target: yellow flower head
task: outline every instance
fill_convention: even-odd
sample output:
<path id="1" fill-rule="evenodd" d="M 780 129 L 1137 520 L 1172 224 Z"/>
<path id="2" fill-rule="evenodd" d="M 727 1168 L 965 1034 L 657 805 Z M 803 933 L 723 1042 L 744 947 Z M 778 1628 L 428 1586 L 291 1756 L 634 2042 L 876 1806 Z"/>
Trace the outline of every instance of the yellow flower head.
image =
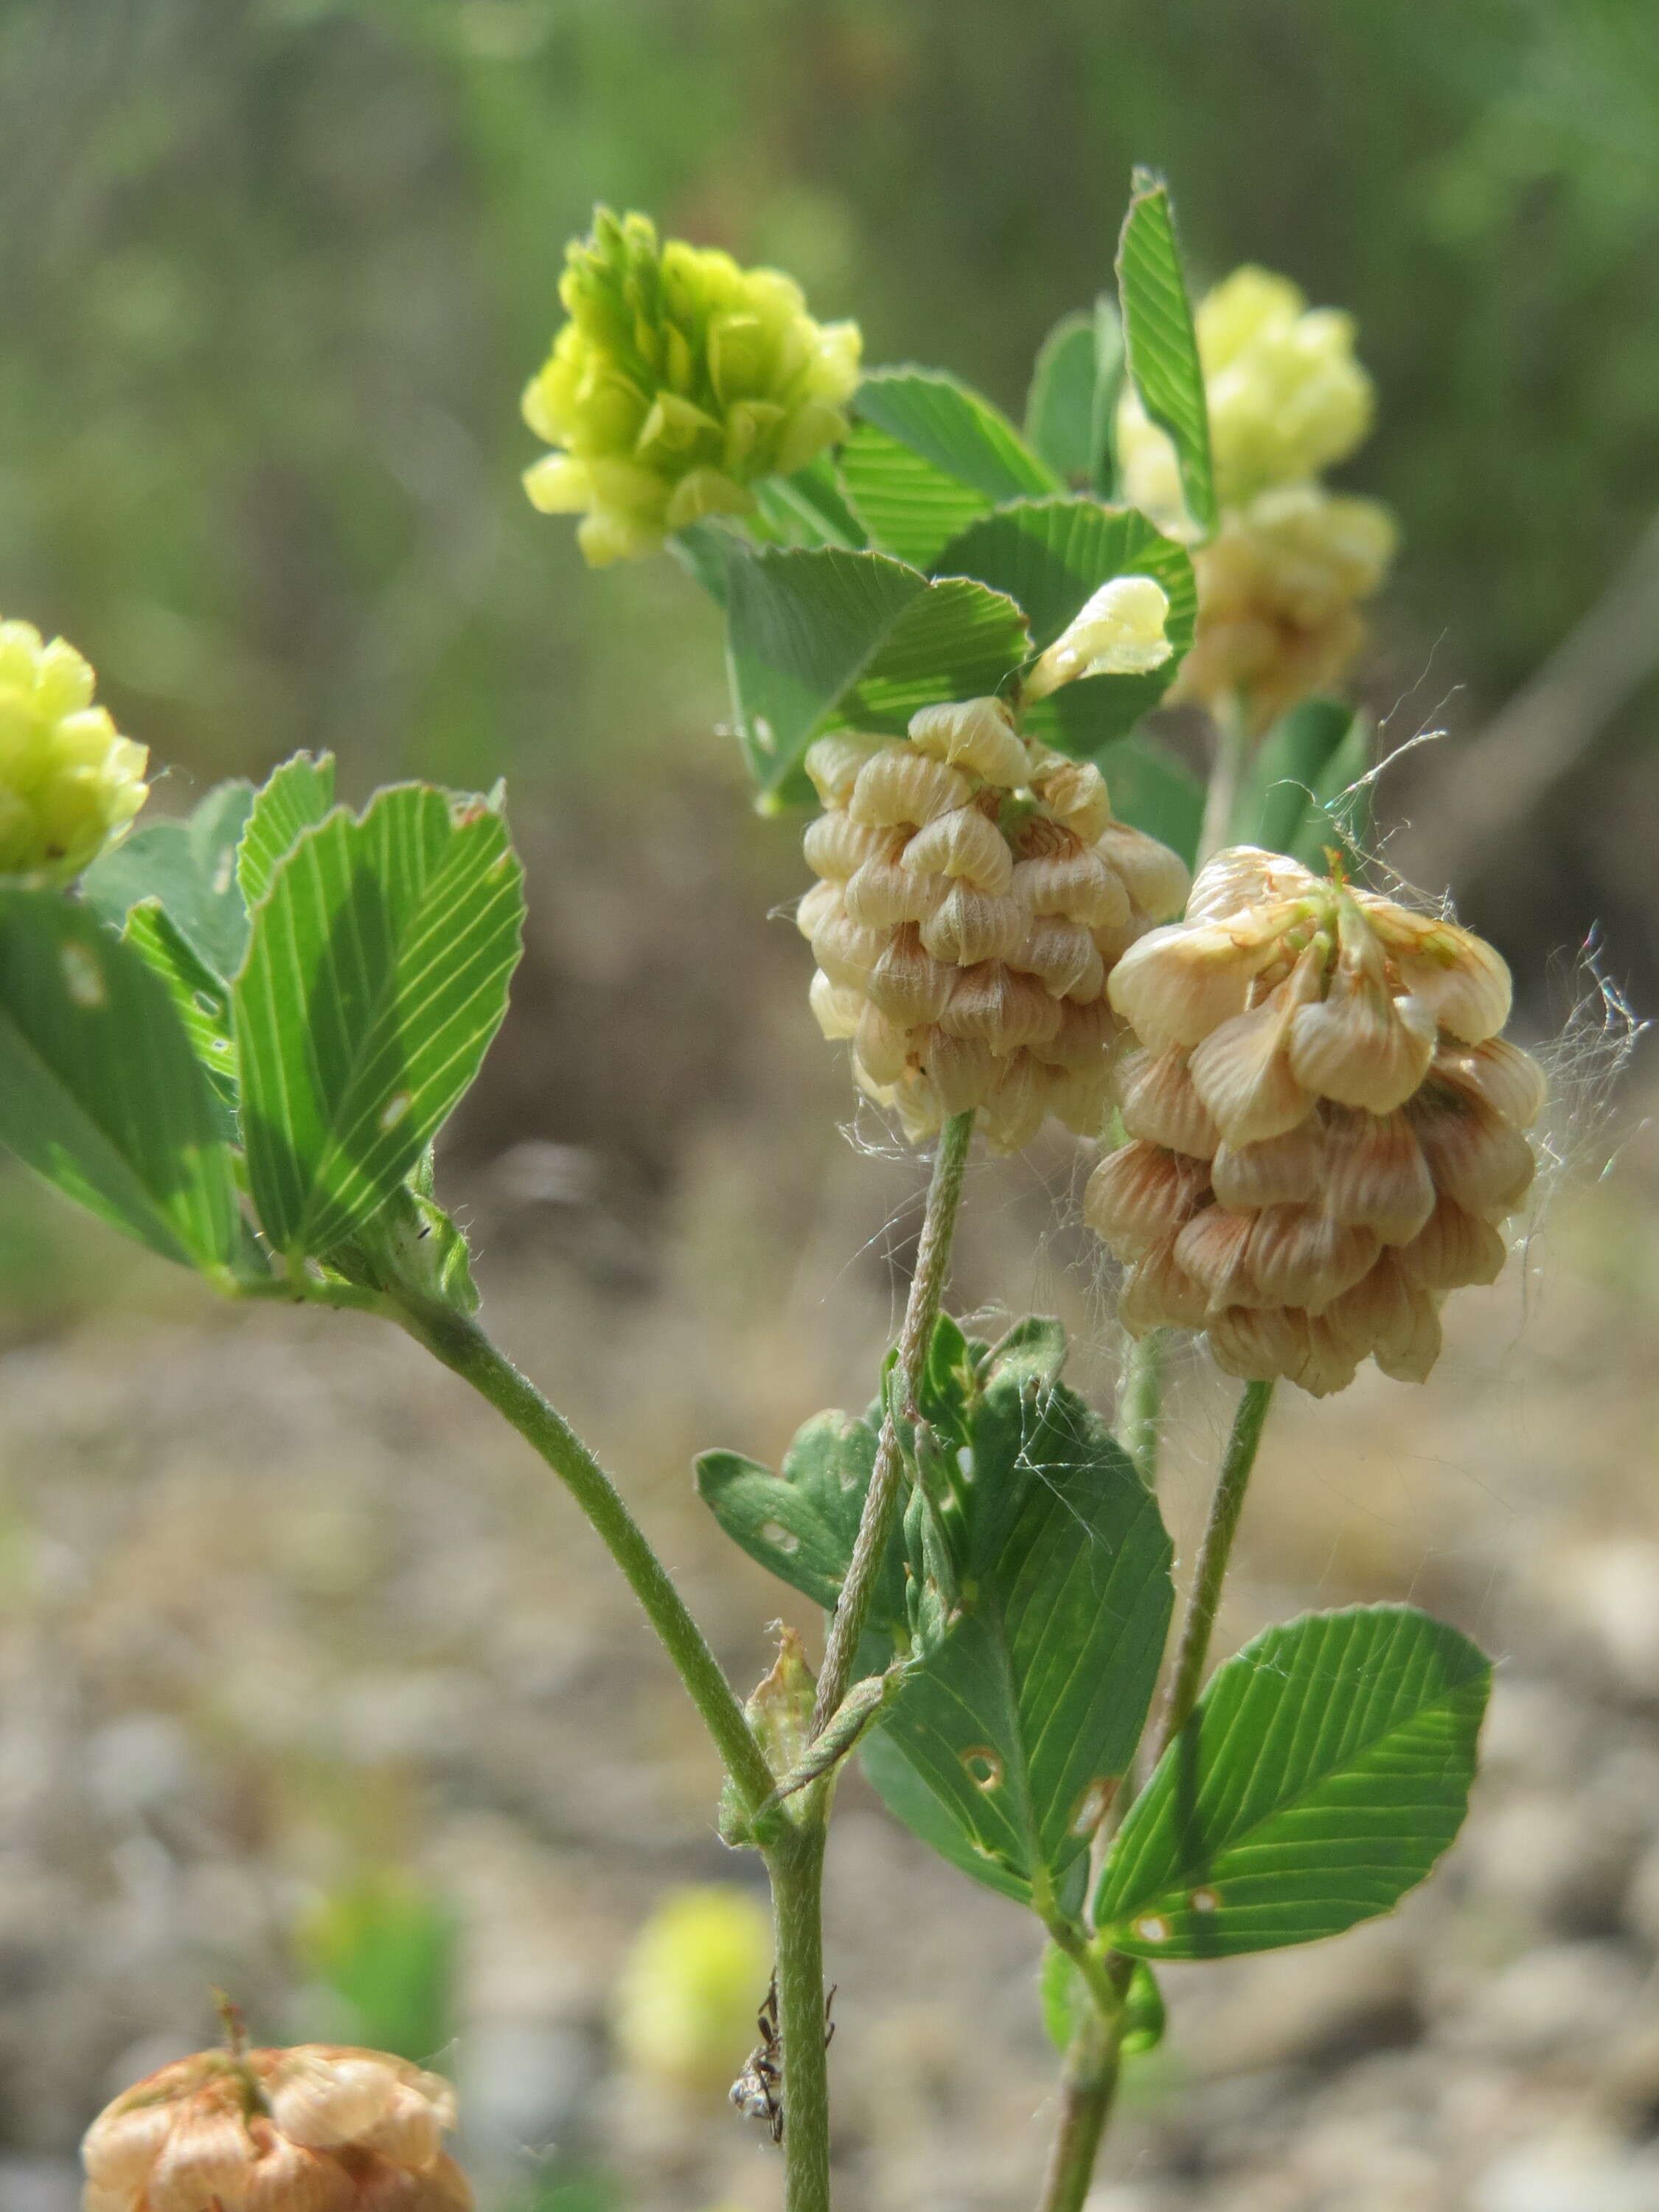
<path id="1" fill-rule="evenodd" d="M 106 710 L 92 704 L 94 673 L 85 659 L 60 637 L 46 644 L 32 624 L 0 619 L 0 875 L 51 884 L 66 883 L 82 872 L 105 847 L 122 835 L 147 798 L 147 749 L 118 734 Z"/>
<path id="2" fill-rule="evenodd" d="M 560 295 L 569 317 L 523 399 L 526 422 L 556 449 L 526 472 L 526 492 L 543 512 L 581 514 L 578 542 L 592 566 L 656 550 L 667 533 L 706 516 L 750 510 L 756 479 L 796 471 L 848 430 L 844 405 L 858 381 L 861 337 L 855 323 L 817 324 L 793 279 L 769 269 L 744 270 L 726 252 L 659 239 L 647 216 L 598 210 L 592 236 L 570 245 Z"/>
<path id="3" fill-rule="evenodd" d="M 1309 309 L 1304 295 L 1291 280 L 1247 264 L 1206 295 L 1195 314 L 1196 336 L 1205 378 L 1218 495 L 1224 506 L 1241 502 L 1271 487 L 1305 480 L 1349 456 L 1369 433 L 1375 409 L 1372 380 L 1353 356 L 1353 319 L 1335 309 Z M 1131 390 L 1120 407 L 1119 441 L 1127 493 L 1133 502 L 1156 519 L 1175 519 L 1182 511 L 1178 472 L 1170 441 L 1148 420 Z"/>
<path id="4" fill-rule="evenodd" d="M 615 2032 L 629 2068 L 662 2087 L 694 2096 L 717 2092 L 729 2083 L 754 2039 L 756 2014 L 772 1966 L 772 1941 L 769 1917 L 757 1898 L 731 1885 L 712 1884 L 684 1887 L 667 1895 L 636 1936 L 622 1973 L 616 2002 Z"/>

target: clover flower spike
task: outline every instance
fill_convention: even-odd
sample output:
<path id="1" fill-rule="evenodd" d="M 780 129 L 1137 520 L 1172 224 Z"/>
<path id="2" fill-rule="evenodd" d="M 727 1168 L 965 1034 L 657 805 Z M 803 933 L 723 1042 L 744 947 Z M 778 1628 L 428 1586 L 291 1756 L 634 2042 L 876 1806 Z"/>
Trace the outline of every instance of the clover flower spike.
<path id="1" fill-rule="evenodd" d="M 1121 1027 L 1104 994 L 1113 965 L 1141 933 L 1179 910 L 1188 888 L 1187 869 L 1172 850 L 1115 819 L 1100 770 L 1022 736 L 1002 701 L 984 697 L 921 710 L 902 739 L 840 732 L 817 740 L 805 763 L 825 808 L 805 834 L 805 857 L 820 879 L 801 901 L 796 919 L 818 963 L 809 1000 L 825 1037 L 851 1042 L 854 1079 L 867 1096 L 896 1112 L 909 1141 L 924 1142 L 959 1111 L 981 1108 L 991 1143 L 1009 1152 L 1024 1148 L 1050 1114 L 1079 1133 L 1098 1134 L 1108 1106 L 1111 1062 Z"/>
<path id="2" fill-rule="evenodd" d="M 1499 1226 L 1523 1200 L 1536 1164 L 1527 1133 L 1546 1102 L 1538 1064 L 1500 1036 L 1510 1010 L 1510 978 L 1498 953 L 1468 930 L 1254 848 L 1223 851 L 1199 873 L 1182 921 L 1143 934 L 1122 953 L 1107 987 L 1113 1010 L 1134 1032 L 1115 1078 L 1127 1141 L 1100 1161 L 1085 1193 L 1085 1218 L 1129 1270 L 1121 1311 L 1134 1334 L 1164 1323 L 1204 1330 L 1223 1369 L 1253 1380 L 1284 1377 L 1319 1395 L 1346 1386 L 1366 1357 L 1397 1379 L 1425 1380 L 1441 1349 L 1440 1308 L 1450 1290 L 1496 1279 L 1507 1254 Z"/>
<path id="3" fill-rule="evenodd" d="M 60 637 L 47 642 L 26 622 L 0 620 L 0 874 L 50 885 L 68 883 L 123 834 L 148 797 L 146 748 L 120 735 L 106 709 L 93 703 L 94 672 L 82 657 Z"/>
<path id="4" fill-rule="evenodd" d="M 569 318 L 523 398 L 529 426 L 556 450 L 532 465 L 524 478 L 530 499 L 542 512 L 580 514 L 578 539 L 591 565 L 643 556 L 660 547 L 667 533 L 708 516 L 750 511 L 757 478 L 796 471 L 848 429 L 844 406 L 858 380 L 861 337 L 854 323 L 817 324 L 793 279 L 769 269 L 744 269 L 726 252 L 659 239 L 648 218 L 599 210 L 591 237 L 570 244 L 560 292 Z"/>
<path id="5" fill-rule="evenodd" d="M 288 2048 L 204 2051 L 167 2066 L 115 2099 L 94 2121 L 83 2140 L 83 2212 L 471 2212 L 473 2199 L 466 2179 L 442 2148 L 442 2136 L 456 2122 L 450 2084 L 396 2057 L 349 2047 L 313 2045 Z"/>

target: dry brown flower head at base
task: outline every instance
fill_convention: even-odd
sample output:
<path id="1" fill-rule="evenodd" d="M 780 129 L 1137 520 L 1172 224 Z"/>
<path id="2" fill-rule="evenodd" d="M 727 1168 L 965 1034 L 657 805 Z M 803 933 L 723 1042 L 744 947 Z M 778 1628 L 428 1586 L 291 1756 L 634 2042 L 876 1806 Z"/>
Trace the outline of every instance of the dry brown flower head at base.
<path id="1" fill-rule="evenodd" d="M 456 2119 L 450 2084 L 394 2056 L 344 2046 L 313 2045 L 289 2048 L 204 2051 L 174 2063 L 122 2094 L 95 2120 L 83 2140 L 84 2212 L 471 2212 L 471 2189 L 441 2144 Z"/>
<path id="2" fill-rule="evenodd" d="M 1126 1141 L 1097 1166 L 1085 1194 L 1085 1217 L 1118 1257 L 1130 1263 L 1121 1311 L 1135 1334 L 1164 1323 L 1206 1331 L 1218 1364 L 1241 1377 L 1291 1380 L 1318 1395 L 1346 1385 L 1365 1357 L 1397 1379 L 1425 1380 L 1441 1349 L 1439 1309 L 1450 1290 L 1496 1279 L 1507 1253 L 1499 1226 L 1523 1200 L 1536 1164 L 1526 1133 L 1543 1109 L 1546 1085 L 1538 1064 L 1499 1035 L 1510 1014 L 1510 980 L 1501 957 L 1471 932 L 1255 848 L 1220 853 L 1195 880 L 1184 921 L 1142 936 L 1114 969 L 1108 995 L 1135 1035 L 1116 1072 Z"/>
<path id="3" fill-rule="evenodd" d="M 805 832 L 805 855 L 820 880 L 801 902 L 797 920 L 817 960 L 810 1002 L 826 1037 L 851 1041 L 854 1080 L 870 1097 L 896 1112 L 910 1142 L 934 1136 L 950 1115 L 981 1108 L 992 1144 L 1012 1152 L 1028 1143 L 1050 1113 L 1079 1133 L 1098 1134 L 1108 1103 L 1111 1060 L 1121 1029 L 1105 994 L 1113 963 L 1153 923 L 1181 909 L 1188 872 L 1173 851 L 1115 819 L 1100 770 L 1021 736 L 1006 706 L 989 697 L 921 710 L 902 739 L 843 732 L 821 738 L 807 751 L 806 769 L 826 808 Z"/>

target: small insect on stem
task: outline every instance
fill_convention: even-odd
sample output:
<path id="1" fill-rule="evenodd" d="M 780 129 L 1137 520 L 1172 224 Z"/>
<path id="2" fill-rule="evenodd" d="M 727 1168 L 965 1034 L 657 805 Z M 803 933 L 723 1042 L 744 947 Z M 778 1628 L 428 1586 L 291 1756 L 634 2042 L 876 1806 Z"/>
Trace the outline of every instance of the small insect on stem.
<path id="1" fill-rule="evenodd" d="M 744 2118 L 767 2121 L 774 2144 L 781 2144 L 785 2125 L 782 2054 L 779 2026 L 776 1976 L 775 1971 L 757 2016 L 758 2043 L 729 2092 L 730 2100 Z M 830 1985 L 824 2002 L 824 2045 L 827 2049 L 836 2033 L 831 2011 L 837 1985 Z"/>

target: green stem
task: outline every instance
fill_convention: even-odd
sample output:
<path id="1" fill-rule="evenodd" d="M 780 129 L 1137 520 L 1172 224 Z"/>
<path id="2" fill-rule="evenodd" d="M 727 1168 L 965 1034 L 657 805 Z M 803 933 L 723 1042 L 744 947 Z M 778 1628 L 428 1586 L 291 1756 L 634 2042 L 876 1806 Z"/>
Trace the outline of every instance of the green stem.
<path id="1" fill-rule="evenodd" d="M 1248 721 L 1245 703 L 1237 694 L 1230 694 L 1215 709 L 1216 750 L 1209 778 L 1197 855 L 1200 868 L 1216 853 L 1231 842 L 1236 812 L 1248 748 Z"/>
<path id="2" fill-rule="evenodd" d="M 902 1461 L 892 1399 L 890 1395 L 854 1548 L 830 1628 L 812 1722 L 814 1735 L 823 1731 L 840 1706 L 848 1687 L 878 1577 L 898 1510 Z M 898 1402 L 913 1412 L 916 1389 L 940 1309 L 975 1119 L 972 1109 L 946 1120 L 936 1151 L 915 1267 L 900 1334 L 897 1356 Z"/>
<path id="3" fill-rule="evenodd" d="M 1066 2055 L 1060 2087 L 1060 2115 L 1040 2201 L 1040 2212 L 1080 2212 L 1088 2195 L 1092 2173 L 1111 2111 L 1120 2069 L 1121 2021 L 1093 2007 L 1074 2033 Z"/>
<path id="4" fill-rule="evenodd" d="M 416 1308 L 411 1304 L 398 1308 L 398 1318 L 440 1361 L 465 1380 L 519 1431 L 564 1483 L 609 1550 L 642 1607 L 709 1732 L 746 1812 L 755 1814 L 771 1793 L 775 1779 L 735 1693 L 669 1575 L 605 1470 L 562 1416 L 471 1319 L 447 1309 Z"/>
<path id="5" fill-rule="evenodd" d="M 830 2146 L 826 2014 L 822 1934 L 822 1880 L 826 1829 L 821 1820 L 790 1831 L 765 1852 L 773 1899 L 778 2017 L 782 2051 L 786 2212 L 830 2212 Z"/>
<path id="6" fill-rule="evenodd" d="M 1156 1486 L 1161 1434 L 1164 1369 L 1168 1332 L 1155 1328 L 1133 1343 L 1122 1369 L 1118 1387 L 1116 1437 L 1149 1488 Z"/>
<path id="7" fill-rule="evenodd" d="M 1248 1382 L 1239 1401 L 1205 1530 L 1176 1656 L 1161 1713 L 1153 1765 L 1185 1723 L 1196 1704 L 1234 1540 L 1274 1388 L 1273 1382 Z"/>

